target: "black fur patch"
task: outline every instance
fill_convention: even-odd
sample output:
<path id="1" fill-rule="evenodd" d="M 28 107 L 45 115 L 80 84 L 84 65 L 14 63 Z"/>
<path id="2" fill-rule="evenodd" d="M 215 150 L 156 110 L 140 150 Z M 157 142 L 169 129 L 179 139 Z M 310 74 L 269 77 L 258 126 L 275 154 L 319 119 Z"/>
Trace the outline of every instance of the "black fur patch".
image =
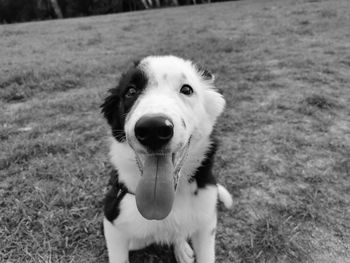
<path id="1" fill-rule="evenodd" d="M 110 189 L 107 193 L 104 200 L 104 214 L 107 219 L 111 222 L 117 218 L 120 212 L 119 205 L 124 196 L 129 192 L 127 188 L 124 184 L 120 183 L 118 179 L 119 176 L 117 171 L 113 170 L 111 173 L 109 184 L 110 185 Z"/>
<path id="2" fill-rule="evenodd" d="M 134 60 L 133 63 L 134 67 L 138 67 L 141 61 L 142 60 Z"/>
<path id="3" fill-rule="evenodd" d="M 217 150 L 218 144 L 218 140 L 213 136 L 211 136 L 212 144 L 207 153 L 205 158 L 202 162 L 200 167 L 198 167 L 196 173 L 190 178 L 190 182 L 191 181 L 195 180 L 197 184 L 198 188 L 204 188 L 208 185 L 216 185 L 216 180 L 214 176 L 213 177 L 212 169 L 213 167 L 215 154 Z"/>
<path id="4" fill-rule="evenodd" d="M 148 82 L 147 76 L 145 74 L 142 70 L 134 66 L 130 69 L 124 74 L 122 76 L 117 87 L 114 88 L 109 91 L 110 94 L 106 98 L 104 102 L 101 106 L 103 115 L 107 120 L 112 129 L 112 134 L 116 139 L 117 141 L 121 142 L 125 140 L 125 133 L 124 128 L 126 116 L 129 112 L 139 96 L 145 88 Z M 131 97 L 126 96 L 127 91 L 131 87 L 136 90 L 136 94 Z"/>
<path id="5" fill-rule="evenodd" d="M 196 64 L 195 66 L 197 70 L 200 74 L 205 80 L 212 80 L 214 77 L 212 73 L 207 69 L 201 65 L 200 64 Z"/>

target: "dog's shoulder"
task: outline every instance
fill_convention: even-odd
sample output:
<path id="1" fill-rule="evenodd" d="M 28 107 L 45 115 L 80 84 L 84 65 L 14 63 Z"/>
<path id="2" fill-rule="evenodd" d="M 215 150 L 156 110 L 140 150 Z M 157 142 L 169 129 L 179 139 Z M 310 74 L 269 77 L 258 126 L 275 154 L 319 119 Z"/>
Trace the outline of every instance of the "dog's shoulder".
<path id="1" fill-rule="evenodd" d="M 191 182 L 196 181 L 198 189 L 199 188 L 200 189 L 204 188 L 209 185 L 216 185 L 217 183 L 215 176 L 213 174 L 213 168 L 215 159 L 215 155 L 217 151 L 219 142 L 217 138 L 215 130 L 214 131 L 210 137 L 210 145 L 206 152 L 205 156 L 202 161 L 200 166 L 196 169 L 195 173 L 191 176 L 190 181 Z"/>
<path id="2" fill-rule="evenodd" d="M 105 194 L 104 205 L 104 212 L 105 216 L 108 220 L 112 222 L 115 218 L 117 218 L 120 213 L 120 209 L 119 206 L 121 201 L 124 197 L 129 191 L 125 185 L 119 181 L 119 175 L 117 170 L 113 169 L 112 169 L 110 173 L 110 177 L 108 185 L 109 189 L 106 195 Z"/>

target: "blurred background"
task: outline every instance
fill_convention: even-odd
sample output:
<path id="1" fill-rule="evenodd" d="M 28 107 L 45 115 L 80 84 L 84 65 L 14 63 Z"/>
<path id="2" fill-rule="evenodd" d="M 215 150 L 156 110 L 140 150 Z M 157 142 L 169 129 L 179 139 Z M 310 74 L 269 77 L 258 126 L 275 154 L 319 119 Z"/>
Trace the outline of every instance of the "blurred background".
<path id="1" fill-rule="evenodd" d="M 229 0 L 0 0 L 0 23 L 9 23 L 60 18 L 77 17 L 95 15 L 99 15 L 124 12 L 154 8 L 159 8 L 173 6 L 191 5 L 215 2 L 223 2 Z"/>

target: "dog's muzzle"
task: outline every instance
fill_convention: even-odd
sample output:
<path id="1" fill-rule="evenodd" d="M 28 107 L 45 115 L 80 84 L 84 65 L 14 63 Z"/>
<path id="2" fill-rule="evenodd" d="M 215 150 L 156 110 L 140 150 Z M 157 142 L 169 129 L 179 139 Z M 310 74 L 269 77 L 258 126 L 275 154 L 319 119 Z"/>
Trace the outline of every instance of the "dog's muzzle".
<path id="1" fill-rule="evenodd" d="M 139 154 L 135 150 L 136 160 L 142 175 L 136 189 L 135 195 L 137 207 L 143 217 L 150 220 L 161 220 L 168 216 L 171 211 L 175 196 L 176 187 L 179 180 L 179 175 L 188 151 L 190 141 L 181 149 L 175 153 L 170 151 L 161 151 L 170 141 L 174 134 L 174 126 L 172 121 L 166 115 L 147 115 L 142 117 L 136 122 L 134 130 L 135 136 L 139 142 L 150 150 L 151 152 L 147 154 Z"/>

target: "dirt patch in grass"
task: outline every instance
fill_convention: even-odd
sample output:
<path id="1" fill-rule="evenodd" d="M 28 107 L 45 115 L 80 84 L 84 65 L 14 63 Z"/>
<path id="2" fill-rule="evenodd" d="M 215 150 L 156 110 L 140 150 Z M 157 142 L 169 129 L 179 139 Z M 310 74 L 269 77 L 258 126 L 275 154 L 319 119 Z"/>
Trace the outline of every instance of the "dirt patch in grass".
<path id="1" fill-rule="evenodd" d="M 15 148 L 11 149 L 11 153 L 8 157 L 1 160 L 1 164 L 0 169 L 4 169 L 8 168 L 12 165 L 16 166 L 21 165 L 29 165 L 30 160 L 34 158 L 38 158 L 42 157 L 46 155 L 67 154 L 69 151 L 69 145 L 63 145 L 47 144 L 47 142 L 33 142 L 28 145 L 24 145 L 18 144 Z"/>
<path id="2" fill-rule="evenodd" d="M 311 95 L 306 95 L 304 99 L 302 99 L 299 103 L 299 112 L 306 115 L 312 115 L 316 116 L 321 114 L 324 113 L 332 114 L 333 111 L 334 113 L 334 109 L 338 109 L 342 106 L 336 101 L 328 96 L 326 96 L 319 94 L 309 94 Z"/>
<path id="3" fill-rule="evenodd" d="M 53 92 L 61 92 L 80 87 L 84 84 L 81 78 L 73 73 L 73 74 L 68 72 L 64 73 L 52 72 L 42 72 L 26 71 L 16 73 L 5 79 L 1 80 L 0 85 L 0 99 L 6 102 L 24 101 L 32 97 L 36 96 L 40 93 L 44 93 L 49 94 Z"/>
<path id="4" fill-rule="evenodd" d="M 320 109 L 330 109 L 335 107 L 335 103 L 331 101 L 327 98 L 323 96 L 316 94 L 315 94 L 306 98 L 303 102 L 310 106 L 319 108 Z"/>

